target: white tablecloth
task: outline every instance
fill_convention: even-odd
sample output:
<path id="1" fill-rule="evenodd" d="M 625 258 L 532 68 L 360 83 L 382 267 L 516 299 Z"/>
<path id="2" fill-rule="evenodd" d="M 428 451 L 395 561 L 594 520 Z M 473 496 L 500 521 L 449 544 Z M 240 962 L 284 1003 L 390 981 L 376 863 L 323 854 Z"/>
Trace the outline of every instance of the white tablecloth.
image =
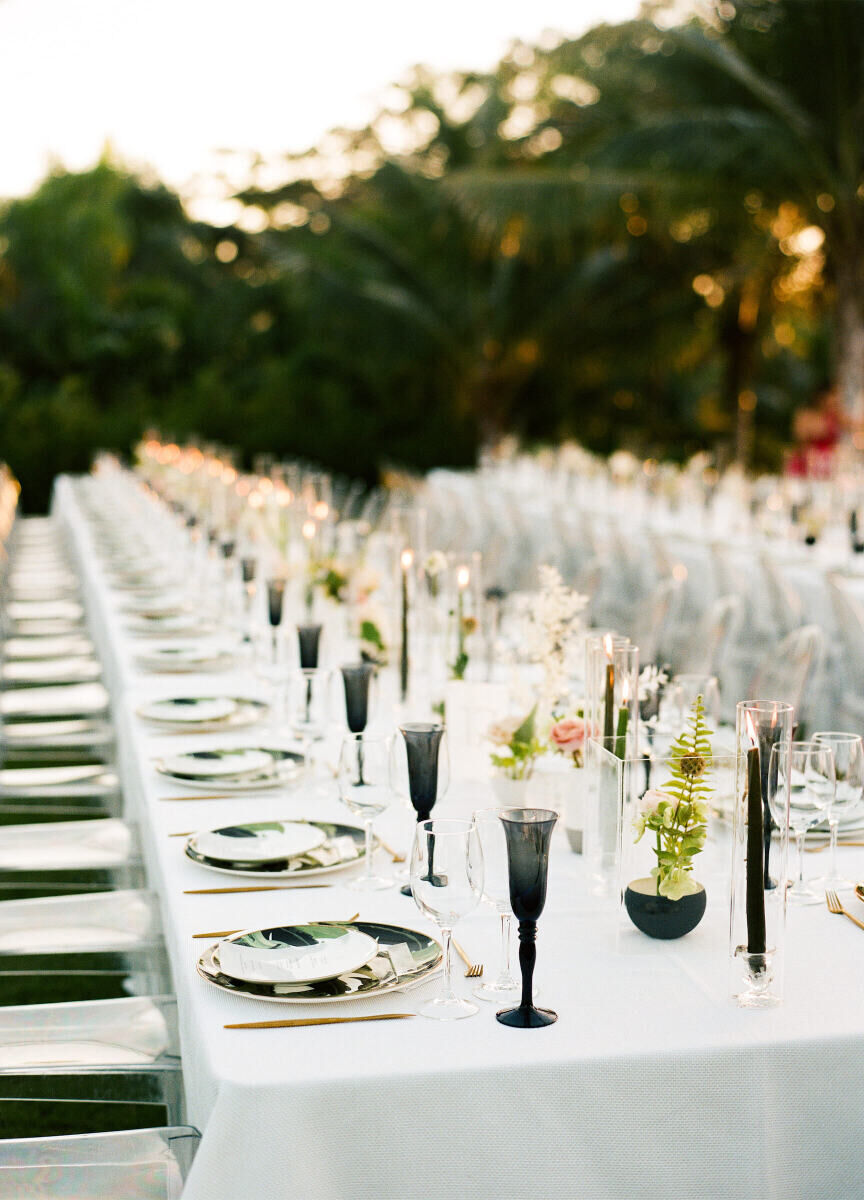
<path id="1" fill-rule="evenodd" d="M 84 580 L 89 616 L 115 699 L 128 816 L 141 826 L 151 885 L 159 892 L 179 1006 L 189 1121 L 203 1129 L 203 1139 L 184 1196 L 194 1200 L 539 1200 L 551 1197 L 686 1199 L 704 1198 L 851 1200 L 864 1187 L 864 1119 L 856 1088 L 864 1074 L 864 933 L 820 906 L 789 913 L 785 1003 L 774 1011 L 742 1011 L 727 996 L 727 910 L 720 861 L 714 864 L 706 919 L 682 941 L 666 945 L 633 935 L 616 943 L 616 920 L 590 892 L 582 859 L 568 853 L 561 830 L 551 859 L 549 901 L 539 927 L 537 971 L 544 1003 L 560 1013 L 557 1025 L 533 1032 L 500 1027 L 489 1004 L 471 1019 L 447 1024 L 423 1020 L 253 1032 L 225 1031 L 224 1023 L 305 1015 L 311 1011 L 229 996 L 202 982 L 194 968 L 203 943 L 190 937 L 196 931 L 361 915 L 431 930 L 412 902 L 392 890 L 357 899 L 338 874 L 329 890 L 184 897 L 183 889 L 231 882 L 190 862 L 172 832 L 211 827 L 239 818 L 346 816 L 334 795 L 260 793 L 249 799 L 163 801 L 181 791 L 152 770 L 152 755 L 223 739 L 154 736 L 133 714 L 143 699 L 176 694 L 255 693 L 251 675 L 149 676 L 135 669 L 116 599 L 102 579 L 71 480 L 62 479 L 56 489 L 55 512 L 66 523 Z M 497 961 L 497 917 L 481 911 L 458 926 L 457 938 L 491 970 Z M 483 787 L 464 780 L 453 763 L 454 785 L 441 807 L 444 814 L 491 802 Z M 426 990 L 358 1003 L 348 1011 L 412 1011 Z M 842 864 L 864 876 L 862 852 L 845 850 Z M 262 734 L 254 729 L 235 741 L 252 745 Z"/>

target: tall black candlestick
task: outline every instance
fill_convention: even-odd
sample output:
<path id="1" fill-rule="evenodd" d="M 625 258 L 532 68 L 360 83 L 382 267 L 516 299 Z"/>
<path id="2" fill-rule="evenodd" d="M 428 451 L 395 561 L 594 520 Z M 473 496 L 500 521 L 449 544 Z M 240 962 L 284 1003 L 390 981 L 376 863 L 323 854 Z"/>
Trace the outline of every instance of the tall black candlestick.
<path id="1" fill-rule="evenodd" d="M 746 914 L 748 945 L 748 952 L 752 954 L 764 954 L 766 950 L 766 926 L 763 860 L 763 807 L 762 778 L 760 766 L 760 751 L 758 747 L 748 749 L 747 840 L 746 879 Z"/>

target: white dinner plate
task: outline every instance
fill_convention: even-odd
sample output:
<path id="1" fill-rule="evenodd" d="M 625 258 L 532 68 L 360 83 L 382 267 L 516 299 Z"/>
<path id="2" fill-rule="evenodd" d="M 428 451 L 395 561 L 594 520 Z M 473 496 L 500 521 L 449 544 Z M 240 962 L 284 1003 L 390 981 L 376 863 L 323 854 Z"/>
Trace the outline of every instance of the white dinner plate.
<path id="1" fill-rule="evenodd" d="M 276 860 L 286 860 L 303 855 L 321 846 L 328 838 L 322 827 L 302 822 L 275 821 L 223 827 L 219 829 L 201 832 L 194 835 L 194 844 L 199 853 L 215 861 L 228 864 L 241 860 L 250 863 L 264 863 Z"/>
<path id="2" fill-rule="evenodd" d="M 319 1004 L 340 1002 L 383 994 L 415 984 L 432 976 L 442 962 L 442 949 L 439 942 L 424 933 L 404 927 L 374 922 L 356 921 L 345 927 L 357 929 L 377 942 L 378 952 L 366 965 L 334 977 L 303 983 L 260 983 L 237 979 L 224 972 L 219 955 L 221 944 L 214 944 L 203 953 L 197 963 L 198 974 L 206 981 L 223 991 L 256 999 L 285 1004 Z"/>
<path id="3" fill-rule="evenodd" d="M 239 701 L 226 697 L 177 697 L 143 704 L 137 711 L 138 715 L 145 719 L 160 723 L 185 724 L 209 723 L 226 719 L 238 710 Z"/>
<path id="4" fill-rule="evenodd" d="M 236 839 L 243 844 L 236 850 L 234 860 L 230 862 L 207 857 L 199 848 L 200 834 L 193 834 L 187 839 L 184 849 L 188 858 L 214 872 L 237 876 L 263 879 L 303 877 L 343 870 L 361 861 L 365 854 L 365 834 L 361 827 L 311 820 L 303 823 L 318 829 L 324 834 L 324 840 L 304 854 L 288 859 L 276 859 L 266 863 L 250 861 L 239 856 L 245 852 L 246 838 Z M 280 824 L 295 824 L 295 821 L 249 822 L 241 826 L 227 827 L 233 829 L 242 828 L 256 836 L 259 830 L 271 829 Z"/>
<path id="5" fill-rule="evenodd" d="M 257 775 L 272 768 L 277 760 L 271 752 L 256 748 L 215 748 L 162 757 L 161 764 L 165 773 L 184 776 L 190 779 L 206 780 L 224 777 L 232 777 L 236 779 L 241 776 Z"/>
<path id="6" fill-rule="evenodd" d="M 379 953 L 377 940 L 353 926 L 326 923 L 295 925 L 244 931 L 221 941 L 218 951 L 221 970 L 232 978 L 253 983 L 289 984 L 308 984 L 354 972 L 367 965 Z"/>
<path id="7" fill-rule="evenodd" d="M 270 762 L 261 770 L 248 772 L 241 775 L 202 776 L 198 774 L 191 775 L 187 772 L 176 772 L 167 769 L 163 760 L 159 758 L 153 760 L 155 769 L 163 776 L 182 786 L 192 788 L 216 788 L 220 791 L 232 791 L 239 792 L 265 789 L 293 784 L 301 779 L 306 762 L 301 752 L 274 748 L 265 751 L 270 757 Z"/>

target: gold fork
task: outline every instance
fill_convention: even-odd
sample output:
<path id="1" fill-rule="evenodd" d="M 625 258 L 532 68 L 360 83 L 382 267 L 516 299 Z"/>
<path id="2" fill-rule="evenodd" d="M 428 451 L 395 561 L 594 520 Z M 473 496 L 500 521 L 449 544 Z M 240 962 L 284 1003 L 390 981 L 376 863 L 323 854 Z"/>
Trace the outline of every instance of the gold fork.
<path id="1" fill-rule="evenodd" d="M 476 978 L 482 976 L 483 972 L 483 963 L 473 963 L 459 943 L 455 939 L 451 939 L 453 947 L 466 966 L 465 977 L 470 978 Z"/>
<path id="2" fill-rule="evenodd" d="M 831 913 L 845 916 L 856 925 L 860 928 L 864 930 L 864 923 L 854 916 L 843 907 L 840 901 L 838 894 L 832 890 L 826 890 L 826 903 L 828 908 Z"/>

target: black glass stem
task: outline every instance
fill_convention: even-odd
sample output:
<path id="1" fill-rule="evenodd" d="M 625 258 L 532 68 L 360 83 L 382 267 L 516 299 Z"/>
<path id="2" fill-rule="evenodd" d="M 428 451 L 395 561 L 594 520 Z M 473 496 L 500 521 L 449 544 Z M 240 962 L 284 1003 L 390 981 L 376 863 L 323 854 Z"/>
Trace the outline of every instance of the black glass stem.
<path id="1" fill-rule="evenodd" d="M 257 566 L 257 561 L 254 556 L 243 556 L 240 561 L 242 581 L 245 586 L 255 581 Z"/>
<path id="2" fill-rule="evenodd" d="M 319 664 L 319 647 L 322 625 L 318 624 L 298 625 L 298 637 L 300 664 L 301 669 L 316 669 Z M 359 732 L 353 728 L 351 732 Z"/>
<path id="3" fill-rule="evenodd" d="M 444 733 L 444 726 L 436 723 L 409 723 L 399 727 L 406 745 L 409 797 L 417 816 L 418 823 L 429 819 L 437 799 L 440 744 Z M 434 855 L 434 838 L 429 844 L 429 869 L 431 874 Z M 412 893 L 410 884 L 401 889 L 402 894 L 410 897 Z"/>
<path id="4" fill-rule="evenodd" d="M 501 1024 L 518 1028 L 537 1028 L 549 1025 L 557 1021 L 557 1014 L 549 1010 L 535 1008 L 533 1001 L 533 975 L 536 958 L 536 923 L 545 905 L 548 870 L 549 845 L 557 814 L 551 810 L 533 809 L 506 809 L 499 814 L 504 828 L 507 848 L 511 907 L 519 922 L 519 959 L 522 978 L 521 1004 L 514 1008 L 498 1012 L 495 1017 Z"/>
<path id="5" fill-rule="evenodd" d="M 286 584 L 284 579 L 267 580 L 268 619 L 271 626 L 275 627 L 281 625 Z"/>
<path id="6" fill-rule="evenodd" d="M 347 724 L 350 731 L 355 734 L 364 732 L 368 723 L 369 693 L 371 680 L 374 674 L 374 666 L 365 663 L 341 666 L 345 695 Z"/>
<path id="7" fill-rule="evenodd" d="M 229 538 L 220 542 L 220 548 L 223 558 L 227 560 L 233 558 L 236 547 L 236 542 L 232 539 Z"/>

